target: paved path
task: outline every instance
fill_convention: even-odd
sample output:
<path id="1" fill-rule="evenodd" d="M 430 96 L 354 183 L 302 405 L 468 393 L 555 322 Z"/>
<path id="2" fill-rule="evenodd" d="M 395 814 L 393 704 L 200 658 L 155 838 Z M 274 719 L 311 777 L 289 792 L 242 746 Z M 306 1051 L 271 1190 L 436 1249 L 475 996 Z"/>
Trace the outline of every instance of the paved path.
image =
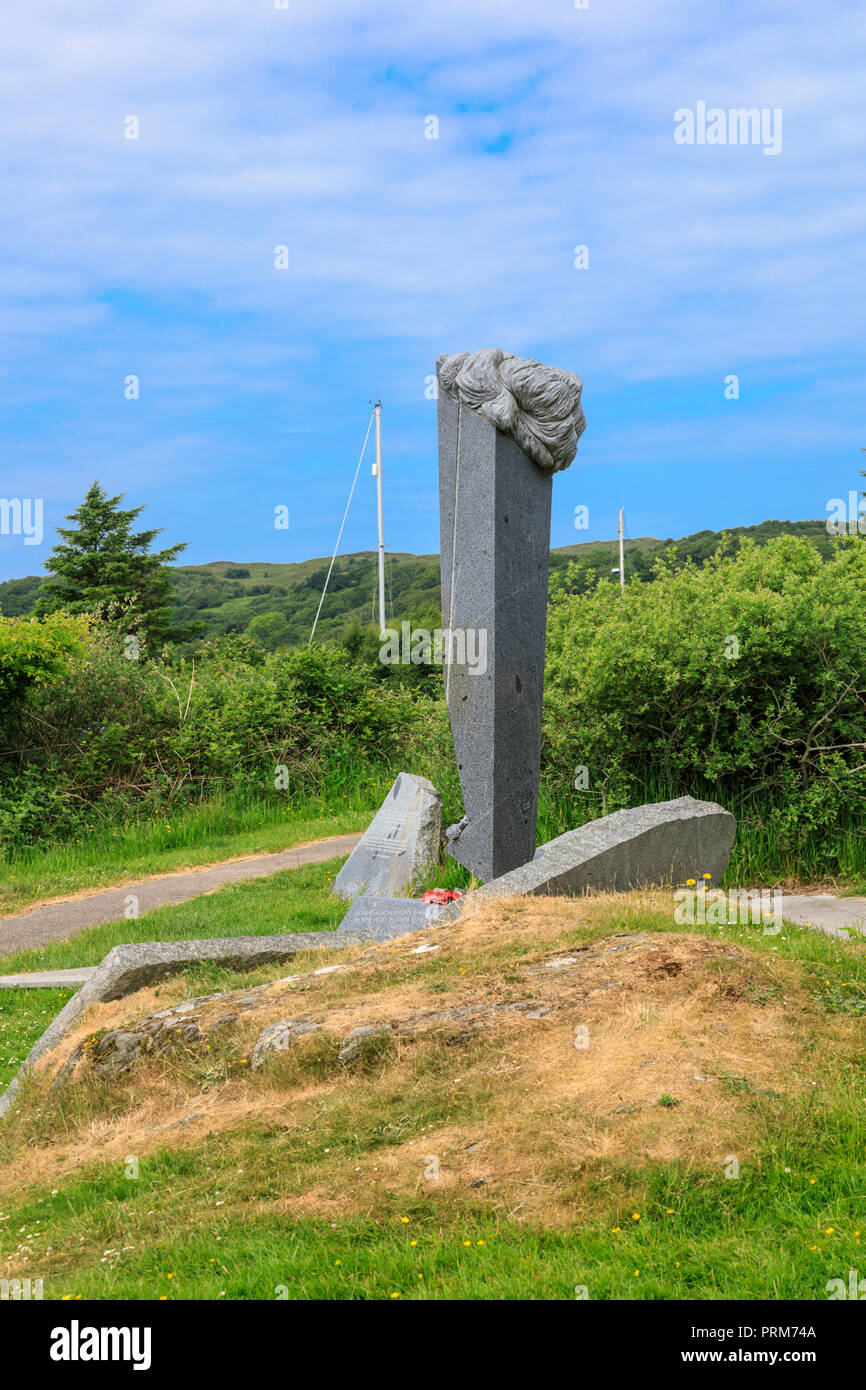
<path id="1" fill-rule="evenodd" d="M 830 894 L 820 894 L 812 896 L 783 894 L 782 913 L 783 920 L 803 926 L 809 926 L 845 940 L 851 940 L 844 928 L 849 925 L 866 932 L 866 897 L 840 897 Z"/>
<path id="2" fill-rule="evenodd" d="M 236 860 L 201 869 L 193 869 L 159 876 L 63 901 L 48 902 L 12 916 L 0 917 L 0 954 L 36 947 L 49 941 L 67 938 L 79 930 L 102 923 L 124 919 L 132 898 L 137 898 L 139 916 L 158 907 L 177 904 L 214 891 L 226 883 L 237 882 L 347 855 L 360 840 L 361 834 L 349 834 L 323 839 L 280 852 Z"/>

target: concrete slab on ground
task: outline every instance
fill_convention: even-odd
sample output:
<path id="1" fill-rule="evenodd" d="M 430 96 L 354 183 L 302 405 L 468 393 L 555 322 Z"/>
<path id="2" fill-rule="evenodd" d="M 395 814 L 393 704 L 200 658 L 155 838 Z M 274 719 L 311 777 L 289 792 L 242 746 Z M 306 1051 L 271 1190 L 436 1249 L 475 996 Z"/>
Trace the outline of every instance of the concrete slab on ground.
<path id="1" fill-rule="evenodd" d="M 0 976 L 0 989 L 25 988 L 64 988 L 69 987 L 77 989 L 86 983 L 96 971 L 97 966 L 40 971 Z"/>
<path id="2" fill-rule="evenodd" d="M 793 895 L 785 894 L 783 898 L 782 913 L 783 920 L 799 925 L 809 927 L 846 940 L 852 939 L 844 929 L 850 926 L 866 932 L 866 897 L 838 897 L 832 894 L 804 895 Z"/>

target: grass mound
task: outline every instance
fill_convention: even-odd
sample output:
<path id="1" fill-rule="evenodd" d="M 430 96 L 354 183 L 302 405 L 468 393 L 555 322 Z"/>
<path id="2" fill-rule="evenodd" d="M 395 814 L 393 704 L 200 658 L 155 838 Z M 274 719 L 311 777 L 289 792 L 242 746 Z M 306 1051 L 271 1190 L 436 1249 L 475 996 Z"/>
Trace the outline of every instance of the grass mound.
<path id="1" fill-rule="evenodd" d="M 375 947 L 355 947 L 333 960 L 311 952 L 287 979 L 276 966 L 245 977 L 196 972 L 96 1009 L 32 1081 L 0 1133 L 0 1275 L 44 1277 L 47 1295 L 122 1297 L 573 1297 L 577 1285 L 596 1298 L 824 1298 L 824 1283 L 855 1266 L 864 1154 L 864 1024 L 850 1004 L 866 987 L 865 948 L 793 929 L 774 939 L 756 927 L 674 930 L 669 894 L 578 900 L 520 899 L 492 904 L 450 925 Z M 137 1023 L 186 999 L 199 1031 L 107 1078 L 83 1061 L 53 1095 L 51 1079 L 84 1039 Z M 290 1018 L 317 1025 L 254 1072 L 249 1063 L 262 1028 Z M 379 1031 L 348 1059 L 339 1057 L 347 1033 L 374 1024 Z"/>

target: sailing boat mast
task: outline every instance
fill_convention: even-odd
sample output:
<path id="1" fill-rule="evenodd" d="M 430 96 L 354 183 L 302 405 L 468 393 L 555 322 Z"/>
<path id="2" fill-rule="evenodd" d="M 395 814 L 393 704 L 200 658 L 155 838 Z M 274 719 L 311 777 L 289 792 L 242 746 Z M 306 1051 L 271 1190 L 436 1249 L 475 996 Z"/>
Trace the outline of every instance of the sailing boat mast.
<path id="1" fill-rule="evenodd" d="M 374 404 L 376 448 L 376 459 L 372 470 L 377 482 L 378 542 L 378 570 L 380 639 L 384 641 L 386 634 L 385 605 L 385 577 L 384 554 L 383 516 L 382 438 L 381 427 L 381 400 Z"/>

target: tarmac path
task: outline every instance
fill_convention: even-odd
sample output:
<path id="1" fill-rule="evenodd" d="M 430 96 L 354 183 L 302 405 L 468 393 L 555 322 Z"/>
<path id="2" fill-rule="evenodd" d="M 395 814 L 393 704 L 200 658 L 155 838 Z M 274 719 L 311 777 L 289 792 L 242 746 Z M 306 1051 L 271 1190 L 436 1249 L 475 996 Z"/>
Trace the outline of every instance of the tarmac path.
<path id="1" fill-rule="evenodd" d="M 314 841 L 283 851 L 233 860 L 218 864 L 155 876 L 63 900 L 54 900 L 39 904 L 14 915 L 0 917 L 0 955 L 39 946 L 49 941 L 67 938 L 81 929 L 125 918 L 133 898 L 137 900 L 137 916 L 162 906 L 178 904 L 215 891 L 225 884 L 259 877 L 347 855 L 361 839 L 361 834 L 347 834 Z"/>

